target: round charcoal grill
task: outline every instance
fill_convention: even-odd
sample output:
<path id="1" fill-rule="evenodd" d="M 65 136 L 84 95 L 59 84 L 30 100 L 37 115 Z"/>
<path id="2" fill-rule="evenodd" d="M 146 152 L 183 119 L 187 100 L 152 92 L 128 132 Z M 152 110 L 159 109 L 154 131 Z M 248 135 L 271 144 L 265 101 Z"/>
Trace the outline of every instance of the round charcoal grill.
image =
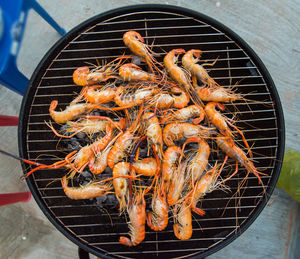
<path id="1" fill-rule="evenodd" d="M 82 88 L 73 84 L 72 73 L 77 67 L 110 61 L 124 53 L 130 54 L 129 50 L 123 45 L 122 36 L 128 30 L 138 31 L 155 52 L 162 54 L 157 60 L 162 61 L 163 54 L 175 48 L 198 49 L 203 50 L 202 61 L 211 63 L 218 59 L 213 66 L 209 67 L 210 75 L 220 84 L 225 87 L 235 86 L 236 91 L 252 101 L 247 102 L 242 100 L 227 104 L 224 114 L 235 118 L 237 126 L 242 129 L 254 154 L 253 160 L 258 169 L 268 175 L 261 177 L 266 190 L 265 194 L 254 175 L 250 174 L 242 187 L 237 189 L 246 175 L 245 169 L 240 168 L 239 173 L 226 183 L 231 191 L 216 190 L 206 195 L 201 207 L 207 212 L 203 217 L 193 216 L 193 234 L 191 239 L 184 241 L 178 240 L 173 233 L 173 220 L 171 214 L 168 227 L 163 232 L 155 232 L 146 227 L 146 238 L 138 247 L 129 248 L 119 244 L 119 237 L 128 233 L 125 215 L 120 217 L 116 208 L 104 209 L 93 199 L 76 201 L 66 197 L 58 180 L 65 174 L 66 170 L 40 170 L 26 180 L 37 202 L 50 221 L 67 237 L 83 249 L 103 258 L 146 258 L 161 257 L 165 258 L 180 257 L 204 257 L 220 249 L 233 240 L 249 226 L 262 210 L 271 194 L 275 185 L 280 171 L 284 147 L 284 124 L 281 104 L 273 82 L 261 61 L 245 42 L 225 26 L 206 16 L 183 8 L 160 5 L 139 5 L 114 10 L 94 17 L 76 27 L 51 48 L 42 60 L 33 74 L 23 101 L 20 117 L 19 137 L 20 155 L 25 158 L 48 164 L 64 158 L 71 150 L 67 148 L 61 149 L 59 140 L 43 122 L 51 120 L 48 111 L 51 100 L 58 100 L 60 108 L 64 109 Z M 222 153 L 213 152 L 210 158 L 211 165 L 217 160 L 221 162 L 224 157 Z M 235 170 L 234 161 L 230 160 L 232 166 L 227 166 L 222 173 L 223 177 Z M 242 144 L 242 140 L 237 138 L 237 143 Z M 210 145 L 216 147 L 211 140 Z M 59 125 L 53 124 L 59 130 Z"/>

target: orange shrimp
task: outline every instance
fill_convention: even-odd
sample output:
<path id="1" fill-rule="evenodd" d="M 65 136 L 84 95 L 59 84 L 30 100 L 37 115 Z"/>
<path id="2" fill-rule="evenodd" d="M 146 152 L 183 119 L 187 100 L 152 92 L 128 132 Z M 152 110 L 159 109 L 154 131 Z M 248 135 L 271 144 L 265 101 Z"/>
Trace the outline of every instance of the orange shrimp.
<path id="1" fill-rule="evenodd" d="M 67 197 L 71 199 L 77 200 L 82 199 L 88 199 L 107 195 L 111 190 L 111 184 L 106 184 L 98 182 L 91 182 L 83 186 L 77 187 L 68 187 L 68 180 L 66 176 L 63 176 L 61 180 L 62 187 Z"/>
<path id="2" fill-rule="evenodd" d="M 107 160 L 108 154 L 111 148 L 112 147 L 107 148 L 107 146 L 104 150 L 97 153 L 90 159 L 89 164 L 89 168 L 92 173 L 96 175 L 101 173 L 106 169 L 107 165 Z"/>
<path id="3" fill-rule="evenodd" d="M 241 96 L 237 94 L 233 93 L 228 90 L 224 88 L 218 88 L 200 87 L 196 87 L 195 91 L 196 91 L 197 94 L 202 101 L 213 102 L 231 102 L 236 100 L 241 99 Z"/>
<path id="4" fill-rule="evenodd" d="M 198 124 L 203 120 L 205 116 L 205 112 L 203 108 L 201 106 L 197 105 L 191 105 L 189 106 L 176 111 L 172 111 L 172 113 L 167 115 L 166 116 L 162 118 L 161 122 L 164 123 L 169 123 L 173 121 L 180 122 L 184 122 L 192 118 L 194 118 L 192 121 L 193 124 Z"/>
<path id="5" fill-rule="evenodd" d="M 125 81 L 152 81 L 156 82 L 158 79 L 158 77 L 156 75 L 148 73 L 142 70 L 142 68 L 132 63 L 128 63 L 130 64 L 125 64 L 120 67 L 119 72 L 120 77 Z"/>
<path id="6" fill-rule="evenodd" d="M 114 98 L 116 94 L 116 89 L 107 87 L 100 89 L 96 89 L 100 86 L 95 85 L 95 86 L 86 87 L 83 91 L 84 91 L 84 96 L 87 102 L 95 104 L 102 104 L 111 102 Z"/>
<path id="7" fill-rule="evenodd" d="M 82 172 L 85 167 L 90 163 L 90 160 L 94 158 L 94 155 L 100 152 L 108 145 L 111 140 L 112 136 L 112 129 L 113 128 L 108 125 L 106 128 L 106 135 L 102 138 L 103 137 L 98 137 L 95 142 L 94 142 L 90 145 L 85 146 L 82 148 L 71 158 L 68 160 L 74 160 L 74 166 L 77 171 Z"/>
<path id="8" fill-rule="evenodd" d="M 188 94 L 183 90 L 177 87 L 172 87 L 170 90 L 172 94 L 170 94 L 162 93 L 157 95 L 152 99 L 150 103 L 154 106 L 160 109 L 164 109 L 172 107 L 177 108 L 181 108 L 185 107 L 189 103 L 190 99 Z"/>
<path id="9" fill-rule="evenodd" d="M 162 174 L 164 181 L 166 189 L 167 190 L 168 190 L 173 174 L 177 167 L 177 163 L 179 160 L 180 156 L 182 153 L 181 148 L 176 146 L 171 146 L 169 147 L 168 147 L 163 156 L 162 169 Z"/>
<path id="10" fill-rule="evenodd" d="M 189 196 L 189 199 L 192 211 L 193 211 L 199 215 L 202 216 L 206 213 L 202 210 L 203 209 L 197 208 L 197 204 L 201 198 L 203 198 L 207 193 L 211 192 L 216 189 L 216 181 L 220 173 L 219 170 L 218 171 L 216 167 L 208 171 L 196 182 L 195 186 Z"/>
<path id="11" fill-rule="evenodd" d="M 154 113 L 150 112 L 146 112 L 142 117 L 143 122 L 146 133 L 144 134 L 147 136 L 148 144 L 151 146 L 155 146 L 155 150 L 161 160 L 163 151 L 162 150 L 163 146 L 162 131 L 159 121 L 157 117 Z"/>
<path id="12" fill-rule="evenodd" d="M 154 176 L 158 168 L 158 165 L 155 158 L 149 157 L 150 158 L 145 158 L 141 160 L 135 161 L 132 165 L 132 166 L 136 173 L 141 174 L 145 176 Z"/>
<path id="13" fill-rule="evenodd" d="M 144 101 L 150 98 L 158 91 L 154 88 L 141 88 L 137 89 L 134 93 L 129 93 L 127 89 L 121 86 L 119 86 L 116 92 L 116 95 L 114 99 L 115 103 L 119 106 L 122 107 L 126 106 L 131 105 L 131 107 L 138 105 L 139 105 Z"/>
<path id="14" fill-rule="evenodd" d="M 103 131 L 105 131 L 107 126 L 109 125 L 114 128 L 116 127 L 120 130 L 122 130 L 125 126 L 125 119 L 123 118 L 118 121 L 120 122 L 113 121 L 109 118 L 104 116 L 94 116 L 88 115 L 76 121 L 68 121 L 65 128 L 65 132 L 68 133 L 73 133 L 69 135 L 63 135 L 57 132 L 50 122 L 49 123 L 45 122 L 45 123 L 53 132 L 56 136 L 63 138 L 71 138 L 80 132 L 86 133 L 88 135 L 92 136 L 96 133 Z"/>
<path id="15" fill-rule="evenodd" d="M 165 229 L 167 227 L 168 223 L 168 206 L 164 189 L 163 184 L 159 183 L 157 188 L 156 186 L 152 199 L 151 208 L 152 206 L 152 212 L 147 213 L 147 224 L 152 230 L 157 231 L 161 231 Z"/>
<path id="16" fill-rule="evenodd" d="M 225 137 L 221 135 L 217 135 L 216 142 L 220 149 L 228 156 L 235 160 L 237 166 L 239 162 L 239 164 L 245 167 L 248 172 L 252 172 L 258 179 L 260 184 L 262 184 L 262 179 L 261 181 L 260 175 L 266 175 L 265 173 L 259 172 L 252 162 L 251 162 L 247 156 L 234 142 L 230 137 Z M 238 166 L 237 168 L 233 174 L 228 178 L 223 181 L 224 182 L 226 181 L 235 175 L 238 171 Z"/>
<path id="17" fill-rule="evenodd" d="M 244 143 L 248 149 L 250 157 L 253 157 L 252 154 L 251 150 L 245 137 L 241 130 L 240 130 L 234 125 L 229 121 L 229 119 L 224 116 L 220 113 L 216 111 L 215 107 L 218 107 L 221 111 L 225 110 L 225 106 L 222 104 L 214 102 L 209 102 L 205 107 L 205 111 L 210 122 L 224 135 L 226 135 L 232 138 L 233 134 L 231 130 L 228 125 L 228 124 L 232 127 L 237 130 L 240 135 L 241 135 Z"/>
<path id="18" fill-rule="evenodd" d="M 85 86 L 92 85 L 96 84 L 100 82 L 104 82 L 112 78 L 118 78 L 118 77 L 116 73 L 117 68 L 121 65 L 122 60 L 132 57 L 122 55 L 124 56 L 122 56 L 117 58 L 110 62 L 104 66 L 95 67 L 95 68 L 90 71 L 89 67 L 87 66 L 77 68 L 73 73 L 73 79 L 74 83 L 80 86 Z M 114 62 L 119 61 L 116 63 Z"/>
<path id="19" fill-rule="evenodd" d="M 58 123 L 62 124 L 74 119 L 80 115 L 94 108 L 94 105 L 86 103 L 76 103 L 76 101 L 71 102 L 69 106 L 68 105 L 64 111 L 55 111 L 56 108 L 58 104 L 58 100 L 53 100 L 50 105 L 49 110 L 50 115 L 53 120 L 57 123 Z"/>
<path id="20" fill-rule="evenodd" d="M 187 143 L 196 142 L 198 142 L 198 149 L 195 156 L 190 160 L 187 166 L 187 169 L 188 181 L 191 181 L 192 186 L 194 186 L 194 184 L 200 177 L 206 168 L 208 164 L 208 159 L 210 155 L 210 148 L 206 141 L 204 140 L 200 137 L 193 137 L 188 139 L 187 140 L 183 146 L 183 150 L 184 148 Z"/>
<path id="21" fill-rule="evenodd" d="M 68 133 L 77 132 L 75 133 L 81 132 L 85 133 L 89 135 L 93 135 L 96 133 L 107 130 L 106 129 L 107 125 L 110 125 L 110 122 L 107 120 L 96 119 L 90 118 L 82 118 L 76 121 L 71 121 L 67 122 L 67 127 L 66 132 Z"/>
<path id="22" fill-rule="evenodd" d="M 128 130 L 122 134 L 116 141 L 114 145 L 110 151 L 107 158 L 108 166 L 112 169 L 116 163 L 120 161 L 125 156 L 126 152 L 126 150 L 132 146 L 133 140 L 133 133 L 129 130 Z"/>
<path id="23" fill-rule="evenodd" d="M 169 205 L 171 206 L 175 205 L 178 201 L 186 183 L 185 171 L 186 167 L 186 163 L 183 163 L 178 166 L 173 173 L 168 190 L 167 195 L 167 200 Z"/>
<path id="24" fill-rule="evenodd" d="M 119 209 L 120 213 L 122 213 L 126 207 L 126 200 L 128 200 L 128 181 L 126 178 L 120 177 L 121 178 L 117 178 L 113 179 L 113 185 L 115 192 L 115 194 L 119 202 Z M 113 177 L 120 176 L 124 175 L 129 176 L 130 164 L 126 162 L 118 162 L 113 168 Z"/>
<path id="25" fill-rule="evenodd" d="M 232 132 L 228 126 L 226 122 L 227 121 L 225 117 L 223 115 L 216 111 L 215 107 L 219 107 L 218 108 L 223 111 L 226 108 L 222 104 L 214 102 L 209 102 L 205 107 L 205 111 L 209 120 L 221 133 L 230 137 L 233 137 L 233 133 Z"/>
<path id="26" fill-rule="evenodd" d="M 192 225 L 192 216 L 190 206 L 185 202 L 181 203 L 175 205 L 173 213 L 174 215 L 174 223 L 173 227 L 174 233 L 177 238 L 181 240 L 186 240 L 191 238 L 193 230 Z"/>
<path id="27" fill-rule="evenodd" d="M 92 85 L 97 83 L 97 82 L 90 79 L 88 80 L 87 78 L 90 72 L 90 70 L 88 66 L 84 66 L 76 69 L 73 73 L 73 81 L 76 85 L 83 86 Z"/>
<path id="28" fill-rule="evenodd" d="M 185 49 L 174 49 L 167 53 L 167 54 L 164 58 L 163 62 L 166 69 L 171 78 L 174 80 L 188 92 L 190 96 L 194 103 L 203 106 L 203 104 L 196 93 L 193 85 L 191 84 L 190 79 L 187 73 L 182 69 L 178 66 L 176 64 L 178 60 L 178 55 L 185 53 Z"/>
<path id="29" fill-rule="evenodd" d="M 189 79 L 187 75 L 180 67 L 176 65 L 176 63 L 178 60 L 178 55 L 185 53 L 185 50 L 183 49 L 174 49 L 167 53 L 167 54 L 164 58 L 163 62 L 166 69 L 171 78 L 181 85 L 185 86 L 186 90 L 187 89 L 191 88 L 191 84 Z"/>
<path id="30" fill-rule="evenodd" d="M 108 155 L 107 162 L 108 160 L 108 166 L 112 169 L 117 162 L 118 162 L 125 156 L 127 149 L 131 147 L 134 139 L 134 134 L 137 129 L 138 124 L 140 118 L 143 111 L 143 105 L 141 105 L 139 112 L 136 119 L 132 124 L 130 128 L 129 128 L 123 133 L 120 136 L 116 141 L 114 145 Z"/>
<path id="31" fill-rule="evenodd" d="M 153 66 L 156 70 L 160 71 L 155 64 L 159 64 L 158 63 L 153 56 L 157 56 L 149 47 L 149 46 L 144 43 L 144 39 L 142 37 L 138 32 L 134 31 L 127 31 L 123 36 L 123 40 L 125 45 L 136 55 L 140 57 L 145 61 L 152 72 L 154 72 Z"/>
<path id="32" fill-rule="evenodd" d="M 133 200 L 127 206 L 127 210 L 129 217 L 130 221 L 128 222 L 130 231 L 129 233 L 130 239 L 127 237 L 121 236 L 119 240 L 120 243 L 127 246 L 136 246 L 142 242 L 144 240 L 145 236 L 145 219 L 146 213 L 145 209 L 146 207 L 146 203 L 144 197 L 144 193 L 140 191 L 141 192 L 139 192 L 133 196 Z"/>
<path id="33" fill-rule="evenodd" d="M 171 146 L 174 145 L 174 141 L 178 140 L 182 138 L 198 137 L 199 136 L 205 137 L 209 137 L 210 135 L 213 131 L 209 128 L 204 127 L 202 126 L 196 125 L 189 123 L 177 123 L 173 123 L 167 124 L 163 130 L 163 138 L 164 142 L 167 146 Z"/>
<path id="34" fill-rule="evenodd" d="M 213 88 L 220 87 L 222 87 L 212 79 L 204 68 L 203 65 L 195 64 L 200 60 L 202 52 L 203 51 L 195 49 L 191 49 L 193 50 L 190 50 L 183 56 L 182 61 L 183 66 L 192 73 L 192 75 L 197 77 L 203 84 Z"/>

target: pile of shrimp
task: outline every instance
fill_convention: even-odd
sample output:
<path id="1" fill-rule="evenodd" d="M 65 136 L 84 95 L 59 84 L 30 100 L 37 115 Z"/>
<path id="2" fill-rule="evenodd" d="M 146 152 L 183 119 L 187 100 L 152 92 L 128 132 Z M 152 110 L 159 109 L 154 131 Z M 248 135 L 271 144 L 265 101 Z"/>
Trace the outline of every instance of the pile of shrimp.
<path id="1" fill-rule="evenodd" d="M 62 188 L 69 199 L 88 199 L 113 194 L 118 201 L 120 214 L 128 213 L 129 236 L 120 236 L 119 243 L 128 246 L 137 246 L 145 239 L 145 225 L 155 231 L 162 231 L 169 225 L 169 216 L 173 217 L 173 228 L 175 236 L 182 241 L 192 238 L 192 212 L 202 216 L 206 214 L 200 205 L 206 194 L 217 189 L 238 172 L 238 166 L 244 167 L 248 173 L 253 173 L 261 184 L 260 173 L 251 160 L 252 154 L 246 139 L 241 130 L 236 127 L 233 121 L 222 114 L 226 103 L 240 100 L 242 96 L 218 84 L 199 63 L 201 56 L 201 50 L 193 49 L 187 51 L 183 49 L 174 49 L 166 53 L 161 63 L 156 60 L 157 54 L 153 52 L 138 32 L 128 31 L 123 36 L 124 43 L 131 51 L 132 55 L 122 55 L 105 65 L 92 68 L 86 66 L 77 68 L 73 74 L 73 82 L 82 88 L 79 94 L 64 110 L 57 111 L 58 101 L 54 99 L 50 104 L 49 113 L 56 126 L 50 122 L 45 122 L 59 138 L 71 138 L 82 134 L 88 137 L 89 143 L 78 148 L 66 156 L 64 160 L 48 166 L 43 165 L 29 172 L 27 176 L 40 168 L 65 168 L 67 173 L 61 180 Z M 69 184 L 79 174 L 88 169 L 95 177 L 107 171 L 109 175 L 103 179 L 97 178 L 84 186 L 74 187 Z M 236 162 L 236 171 L 228 176 L 222 178 L 222 171 L 229 157 Z M 209 164 L 210 153 L 217 151 L 212 148 L 211 143 L 215 143 L 220 152 L 224 152 L 225 159 Z M 237 134 L 241 137 L 245 146 L 246 153 L 236 143 Z M 150 212 L 146 212 L 146 200 L 150 202 Z M 182 54 L 181 65 L 177 62 Z M 137 66 L 137 60 L 141 66 Z"/>

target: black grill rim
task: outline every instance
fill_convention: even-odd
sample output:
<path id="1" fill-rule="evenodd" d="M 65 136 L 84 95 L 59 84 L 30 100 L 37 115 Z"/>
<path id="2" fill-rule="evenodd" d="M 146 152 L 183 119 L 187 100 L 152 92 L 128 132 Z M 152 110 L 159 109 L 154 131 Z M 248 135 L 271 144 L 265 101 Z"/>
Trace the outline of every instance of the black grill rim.
<path id="1" fill-rule="evenodd" d="M 239 236 L 251 225 L 261 212 L 267 203 L 276 185 L 280 172 L 282 164 L 285 146 L 285 128 L 283 112 L 279 96 L 274 83 L 269 73 L 261 60 L 248 44 L 229 28 L 210 17 L 198 12 L 185 8 L 177 6 L 156 4 L 143 4 L 141 5 L 133 5 L 110 10 L 101 14 L 95 16 L 83 22 L 72 29 L 63 37 L 47 52 L 38 65 L 32 75 L 22 101 L 19 117 L 18 134 L 18 138 L 19 152 L 21 157 L 26 158 L 26 132 L 29 114 L 33 96 L 31 88 L 37 85 L 43 76 L 40 71 L 49 66 L 51 62 L 60 52 L 60 48 L 71 41 L 76 36 L 89 27 L 90 23 L 92 23 L 96 20 L 105 20 L 120 15 L 132 12 L 151 11 L 159 11 L 172 12 L 183 15 L 190 16 L 205 22 L 223 31 L 238 43 L 243 50 L 250 56 L 259 70 L 262 74 L 269 89 L 276 106 L 276 112 L 278 127 L 278 142 L 277 163 L 274 169 L 273 176 L 267 189 L 267 197 L 260 202 L 253 213 L 243 224 L 238 231 L 233 234 L 217 245 L 200 254 L 190 256 L 190 258 L 203 258 L 216 252 L 230 243 Z M 26 180 L 30 190 L 38 205 L 53 225 L 69 239 L 77 245 L 87 251 L 103 258 L 113 258 L 106 254 L 102 253 L 85 243 L 66 229 L 63 225 L 56 220 L 42 199 L 39 195 L 37 190 L 32 181 L 32 177 Z M 26 170 L 26 164 L 21 163 L 24 171 Z"/>

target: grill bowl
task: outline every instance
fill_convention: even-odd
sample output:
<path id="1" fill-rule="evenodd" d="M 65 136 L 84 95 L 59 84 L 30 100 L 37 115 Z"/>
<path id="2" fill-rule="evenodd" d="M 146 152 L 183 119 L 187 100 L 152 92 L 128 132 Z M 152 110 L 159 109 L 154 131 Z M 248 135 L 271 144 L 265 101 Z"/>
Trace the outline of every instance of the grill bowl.
<path id="1" fill-rule="evenodd" d="M 85 61 L 96 65 L 96 58 L 100 61 L 111 60 L 125 52 L 129 54 L 122 41 L 123 32 L 130 30 L 137 30 L 149 44 L 153 43 L 153 50 L 161 54 L 175 48 L 183 48 L 187 49 L 197 48 L 203 51 L 202 61 L 212 62 L 218 57 L 217 63 L 211 68 L 210 75 L 224 87 L 235 85 L 238 93 L 245 94 L 247 98 L 255 101 L 247 103 L 240 101 L 226 105 L 227 109 L 225 114 L 229 116 L 234 111 L 239 110 L 237 126 L 242 128 L 255 156 L 254 160 L 259 170 L 263 170 L 269 175 L 262 177 L 266 190 L 266 195 L 254 176 L 250 175 L 245 186 L 236 198 L 232 198 L 233 194 L 217 190 L 207 195 L 202 205 L 206 212 L 206 216 L 193 219 L 194 234 L 190 240 L 180 241 L 174 236 L 171 222 L 165 231 L 156 233 L 147 228 L 145 242 L 134 248 L 124 247 L 118 243 L 119 236 L 128 233 L 125 217 L 120 218 L 115 210 L 109 211 L 114 225 L 110 225 L 109 217 L 93 200 L 75 201 L 68 199 L 64 194 L 58 181 L 48 186 L 50 182 L 58 179 L 64 175 L 64 170 L 40 171 L 26 180 L 37 202 L 50 221 L 64 234 L 75 243 L 86 250 L 103 258 L 115 257 L 120 258 L 129 257 L 133 258 L 162 256 L 166 258 L 175 257 L 204 257 L 220 249 L 240 235 L 257 217 L 267 202 L 279 175 L 284 147 L 284 125 L 282 109 L 276 89 L 268 72 L 258 57 L 244 41 L 229 29 L 212 19 L 196 12 L 178 7 L 161 5 L 139 5 L 113 10 L 96 16 L 77 26 L 53 46 L 41 61 L 32 76 L 23 101 L 20 114 L 19 143 L 21 157 L 44 163 L 65 157 L 65 153 L 57 150 L 58 140 L 44 124 L 44 120 L 49 121 L 48 109 L 51 101 L 57 99 L 61 108 L 65 107 L 81 89 L 72 83 L 72 73 L 77 67 L 86 65 Z M 227 183 L 234 192 L 246 173 L 242 168 L 237 175 Z M 224 155 L 211 156 L 211 162 L 216 159 L 221 160 Z M 24 172 L 27 166 L 23 164 Z"/>

